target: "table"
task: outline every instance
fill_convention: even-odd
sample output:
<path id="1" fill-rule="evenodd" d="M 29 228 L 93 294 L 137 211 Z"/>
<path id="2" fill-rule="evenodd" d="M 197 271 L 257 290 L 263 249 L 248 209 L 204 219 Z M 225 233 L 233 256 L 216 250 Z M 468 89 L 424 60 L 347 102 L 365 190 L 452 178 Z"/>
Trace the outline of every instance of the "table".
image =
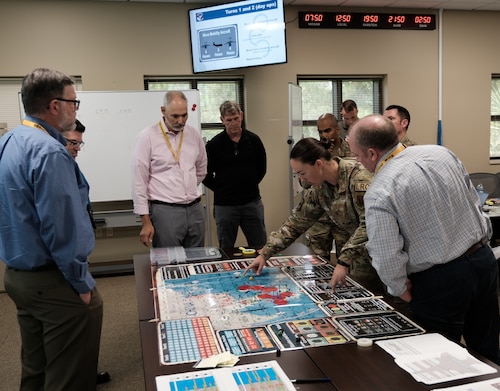
<path id="1" fill-rule="evenodd" d="M 145 387 L 146 391 L 156 391 L 156 385 L 155 378 L 156 376 L 193 371 L 193 363 L 179 364 L 165 366 L 159 365 L 156 323 L 140 321 L 140 331 L 145 382 Z M 320 370 L 312 359 L 306 354 L 305 350 L 293 350 L 281 353 L 279 358 L 276 353 L 272 353 L 241 357 L 239 364 L 245 364 L 263 361 L 276 360 L 290 378 L 317 378 L 324 377 L 324 373 Z M 314 384 L 301 384 L 301 390 L 306 391 L 328 391 L 337 390 L 332 383 L 316 383 Z"/>
<path id="2" fill-rule="evenodd" d="M 500 373 L 471 378 L 430 386 L 415 381 L 412 376 L 395 364 L 393 358 L 381 348 L 376 345 L 366 348 L 358 347 L 354 342 L 342 345 L 334 345 L 304 349 L 284 351 L 279 354 L 275 352 L 250 356 L 241 357 L 240 363 L 245 364 L 262 361 L 276 360 L 290 378 L 317 378 L 326 377 L 330 379 L 330 383 L 300 384 L 300 391 L 324 391 L 328 390 L 347 391 L 401 390 L 410 391 L 428 391 L 434 388 L 470 383 L 476 381 L 500 377 Z M 151 268 L 148 255 L 134 256 L 137 300 L 139 308 L 140 331 L 146 391 L 156 391 L 155 376 L 193 371 L 192 363 L 163 366 L 159 363 L 157 327 L 154 318 L 154 308 L 152 288 Z M 306 246 L 300 245 L 291 247 L 281 255 L 301 255 L 312 254 Z M 480 359 L 499 370 L 500 367 L 484 359 Z"/>
<path id="3" fill-rule="evenodd" d="M 377 391 L 382 390 L 427 391 L 437 388 L 441 388 L 470 383 L 477 381 L 500 377 L 499 372 L 493 374 L 467 378 L 450 382 L 436 384 L 431 386 L 415 381 L 411 375 L 395 364 L 392 356 L 387 353 L 375 343 L 372 347 L 362 348 L 352 343 L 348 344 L 305 349 L 306 353 L 333 382 L 336 388 L 343 391 Z M 476 357 L 499 370 L 498 366 L 487 360 L 474 355 Z"/>
<path id="4" fill-rule="evenodd" d="M 193 371 L 192 363 L 170 365 L 166 366 L 160 365 L 158 354 L 158 340 L 153 297 L 151 269 L 149 255 L 144 254 L 134 256 L 134 267 L 139 318 L 139 326 L 143 359 L 145 386 L 146 391 L 156 391 L 155 376 Z M 276 360 L 284 370 L 290 378 L 318 378 L 325 377 L 324 374 L 307 354 L 305 350 L 293 350 L 291 351 L 283 352 L 278 356 L 276 352 L 251 356 L 241 357 L 240 363 L 245 364 L 263 361 Z M 320 391 L 337 390 L 332 383 L 315 383 L 313 384 L 301 384 L 300 389 L 306 391 Z M 311 250 L 304 245 L 296 242 L 280 255 L 303 255 L 312 254 Z M 223 259 L 228 259 L 237 250 L 229 249 L 222 250 Z"/>

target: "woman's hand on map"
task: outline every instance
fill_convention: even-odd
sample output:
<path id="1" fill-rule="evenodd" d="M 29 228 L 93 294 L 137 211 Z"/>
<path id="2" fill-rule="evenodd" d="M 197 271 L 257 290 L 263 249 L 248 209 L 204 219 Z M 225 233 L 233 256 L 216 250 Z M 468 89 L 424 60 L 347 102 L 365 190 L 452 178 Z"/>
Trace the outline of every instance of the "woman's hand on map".
<path id="1" fill-rule="evenodd" d="M 249 270 L 253 270 L 253 271 L 256 275 L 260 275 L 261 272 L 265 264 L 265 260 L 263 256 L 262 255 L 258 255 L 253 261 L 245 270 L 244 275 L 246 275 L 248 271 Z"/>
<path id="2" fill-rule="evenodd" d="M 346 277 L 349 270 L 349 268 L 348 267 L 337 264 L 335 267 L 331 280 L 332 291 L 334 292 L 337 285 L 344 286 L 346 285 Z"/>

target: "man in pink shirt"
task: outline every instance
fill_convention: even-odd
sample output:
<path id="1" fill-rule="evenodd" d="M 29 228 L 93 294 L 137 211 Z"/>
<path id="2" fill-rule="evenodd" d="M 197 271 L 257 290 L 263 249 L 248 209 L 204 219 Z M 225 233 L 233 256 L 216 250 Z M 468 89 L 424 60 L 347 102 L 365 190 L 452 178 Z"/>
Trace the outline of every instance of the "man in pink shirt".
<path id="1" fill-rule="evenodd" d="M 142 227 L 139 240 L 146 246 L 161 247 L 182 246 L 187 247 L 204 247 L 205 225 L 204 212 L 198 186 L 206 176 L 207 168 L 207 158 L 204 144 L 199 130 L 185 124 L 188 118 L 188 102 L 186 96 L 180 91 L 170 91 L 165 94 L 164 103 L 161 107 L 162 117 L 157 123 L 141 131 L 137 137 L 133 155 L 132 184 L 132 195 L 135 213 L 141 216 Z"/>

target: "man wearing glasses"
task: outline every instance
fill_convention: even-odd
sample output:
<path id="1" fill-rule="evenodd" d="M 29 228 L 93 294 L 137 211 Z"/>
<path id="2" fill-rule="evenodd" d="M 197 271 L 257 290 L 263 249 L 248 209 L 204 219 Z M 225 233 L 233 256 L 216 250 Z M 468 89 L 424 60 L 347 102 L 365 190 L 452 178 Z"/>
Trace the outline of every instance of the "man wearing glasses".
<path id="1" fill-rule="evenodd" d="M 63 135 L 66 141 L 66 147 L 68 151 L 72 156 L 75 160 L 78 154 L 78 153 L 85 144 L 83 140 L 83 133 L 86 129 L 84 125 L 78 120 L 76 120 L 75 129 L 64 132 Z"/>
<path id="2" fill-rule="evenodd" d="M 66 150 L 66 141 L 61 133 L 74 129 L 78 104 L 73 79 L 55 70 L 40 68 L 33 71 L 23 79 L 21 94 L 26 117 L 20 125 L 0 138 L 0 219 L 2 226 L 0 233 L 0 257 L 7 265 L 4 279 L 6 291 L 17 307 L 22 343 L 22 369 L 20 390 L 66 390 L 87 391 L 96 389 L 96 378 L 103 309 L 103 303 L 95 282 L 88 269 L 88 257 L 94 247 L 94 233 L 87 213 L 88 193 L 89 189 L 75 161 Z"/>
<path id="3" fill-rule="evenodd" d="M 75 129 L 63 132 L 63 135 L 66 141 L 66 148 L 75 160 L 78 154 L 78 153 L 84 145 L 83 137 L 86 127 L 77 119 L 75 123 Z M 96 384 L 102 384 L 110 381 L 112 379 L 107 371 L 97 373 Z M 89 199 L 88 201 L 87 208 L 92 225 L 94 229 L 96 228 L 95 223 L 93 217 L 92 207 Z"/>
<path id="4" fill-rule="evenodd" d="M 74 129 L 68 131 L 64 131 L 62 134 L 66 141 L 66 148 L 73 158 L 76 159 L 78 153 L 84 145 L 83 138 L 83 133 L 86 129 L 84 125 L 78 120 L 76 120 Z M 87 208 L 93 228 L 96 228 L 91 204 L 90 199 L 88 199 Z M 82 172 L 82 177 L 88 188 L 88 183 Z"/>

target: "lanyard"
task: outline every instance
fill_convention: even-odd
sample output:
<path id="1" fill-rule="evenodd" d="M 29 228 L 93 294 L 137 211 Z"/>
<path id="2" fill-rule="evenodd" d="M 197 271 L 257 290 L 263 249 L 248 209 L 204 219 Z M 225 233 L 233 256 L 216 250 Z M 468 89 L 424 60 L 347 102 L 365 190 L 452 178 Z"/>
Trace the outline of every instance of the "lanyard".
<path id="1" fill-rule="evenodd" d="M 41 125 L 35 122 L 25 119 L 22 122 L 22 124 L 30 127 L 36 128 L 40 130 L 41 130 L 47 134 L 49 134 L 47 130 Z"/>
<path id="2" fill-rule="evenodd" d="M 397 155 L 405 149 L 407 147 L 406 146 L 402 144 L 394 150 L 382 161 L 378 163 L 376 169 L 376 173 L 378 173 L 383 166 L 391 159 Z"/>
<path id="3" fill-rule="evenodd" d="M 176 163 L 179 163 L 179 159 L 183 140 L 184 134 L 182 130 L 181 136 L 178 147 L 177 146 L 177 151 L 174 151 L 174 150 L 170 141 L 163 127 L 161 119 L 159 122 L 159 126 L 160 126 L 162 132 L 168 147 L 172 154 L 174 158 Z"/>

